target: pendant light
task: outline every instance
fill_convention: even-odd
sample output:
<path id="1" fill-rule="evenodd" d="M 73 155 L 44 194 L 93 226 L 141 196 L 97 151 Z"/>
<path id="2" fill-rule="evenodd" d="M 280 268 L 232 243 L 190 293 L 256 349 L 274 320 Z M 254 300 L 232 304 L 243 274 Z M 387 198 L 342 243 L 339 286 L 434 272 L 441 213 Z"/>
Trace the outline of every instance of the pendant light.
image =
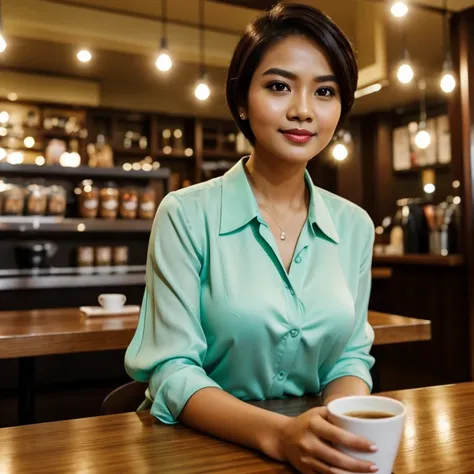
<path id="1" fill-rule="evenodd" d="M 426 129 L 426 122 L 427 118 L 426 109 L 426 84 L 425 80 L 419 80 L 420 98 L 420 120 L 418 128 L 419 131 L 415 137 L 415 143 L 419 149 L 427 149 L 431 142 L 431 137 L 429 133 Z"/>
<path id="2" fill-rule="evenodd" d="M 205 46 L 204 42 L 205 38 L 204 21 L 204 6 L 205 0 L 199 0 L 199 22 L 200 44 L 200 77 L 197 85 L 195 89 L 195 95 L 197 99 L 203 101 L 208 99 L 210 95 L 210 91 L 209 87 L 207 83 L 207 76 L 205 68 Z"/>
<path id="3" fill-rule="evenodd" d="M 165 72 L 170 70 L 172 66 L 172 60 L 169 54 L 168 46 L 167 41 L 167 0 L 161 0 L 162 13 L 161 16 L 162 26 L 162 30 L 161 47 L 160 52 L 156 60 L 156 66 L 160 71 Z"/>
<path id="4" fill-rule="evenodd" d="M 444 7 L 443 26 L 443 32 L 445 53 L 445 57 L 443 65 L 443 70 L 441 79 L 440 84 L 442 91 L 448 94 L 454 91 L 456 87 L 456 80 L 454 75 L 452 61 L 451 48 L 449 36 L 449 16 L 447 6 L 447 0 L 444 0 L 443 7 Z"/>
<path id="5" fill-rule="evenodd" d="M 3 17 L 2 4 L 1 0 L 0 1 L 0 53 L 3 53 L 7 47 L 7 43 L 3 35 Z"/>
<path id="6" fill-rule="evenodd" d="M 403 17 L 408 13 L 408 7 L 405 1 L 397 1 L 392 4 L 391 11 L 392 15 L 398 18 Z"/>
<path id="7" fill-rule="evenodd" d="M 399 66 L 397 73 L 397 77 L 399 81 L 403 84 L 409 84 L 413 80 L 414 76 L 414 72 L 411 63 L 410 58 L 407 47 L 406 26 L 405 22 L 403 22 L 402 27 L 402 42 L 404 50 L 403 49 L 402 59 Z"/>

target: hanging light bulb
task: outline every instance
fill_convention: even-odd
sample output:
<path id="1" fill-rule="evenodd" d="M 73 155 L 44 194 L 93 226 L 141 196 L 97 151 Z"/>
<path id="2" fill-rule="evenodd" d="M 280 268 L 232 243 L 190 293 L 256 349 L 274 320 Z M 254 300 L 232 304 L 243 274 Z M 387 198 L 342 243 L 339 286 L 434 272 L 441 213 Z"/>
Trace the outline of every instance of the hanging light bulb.
<path id="1" fill-rule="evenodd" d="M 447 0 L 444 0 L 443 5 L 445 13 L 443 20 L 443 40 L 445 51 L 445 59 L 443 65 L 443 71 L 442 76 L 440 82 L 440 86 L 443 92 L 448 94 L 453 92 L 456 87 L 456 80 L 454 75 L 452 63 L 451 50 L 449 38 L 449 22 L 447 6 Z"/>
<path id="2" fill-rule="evenodd" d="M 202 76 L 200 81 L 198 83 L 195 90 L 195 97 L 199 100 L 203 101 L 208 99 L 210 95 L 210 89 L 204 76 Z"/>
<path id="3" fill-rule="evenodd" d="M 391 10 L 391 12 L 393 16 L 398 17 L 398 18 L 403 17 L 407 14 L 409 9 L 408 8 L 407 4 L 403 1 L 397 1 L 392 5 Z"/>
<path id="4" fill-rule="evenodd" d="M 399 68 L 397 73 L 397 77 L 400 82 L 404 84 L 407 84 L 411 82 L 414 76 L 414 72 L 410 64 L 408 63 L 402 63 Z"/>
<path id="5" fill-rule="evenodd" d="M 420 115 L 419 130 L 415 138 L 415 143 L 418 148 L 423 149 L 428 148 L 431 143 L 431 137 L 429 133 L 426 129 L 426 121 L 427 117 L 426 112 L 426 83 L 423 79 L 419 81 L 420 97 Z"/>
<path id="6" fill-rule="evenodd" d="M 85 63 L 86 63 L 90 62 L 92 58 L 92 54 L 88 50 L 84 49 L 82 50 L 80 50 L 77 54 L 77 58 L 80 62 Z"/>
<path id="7" fill-rule="evenodd" d="M 0 1 L 0 53 L 2 53 L 6 50 L 7 46 L 7 43 L 3 35 L 3 14 L 1 0 Z"/>
<path id="8" fill-rule="evenodd" d="M 204 39 L 205 41 L 204 32 L 205 34 L 204 25 L 204 0 L 200 0 L 199 17 L 200 29 L 200 68 L 201 72 L 200 79 L 195 89 L 195 96 L 198 100 L 203 101 L 208 99 L 210 95 L 210 89 L 207 82 L 207 77 L 205 68 L 204 63 L 205 65 L 205 46 Z"/>
<path id="9" fill-rule="evenodd" d="M 334 146 L 332 154 L 335 160 L 339 161 L 343 161 L 347 158 L 348 154 L 348 150 L 346 146 L 342 143 L 338 143 Z"/>
<path id="10" fill-rule="evenodd" d="M 167 42 L 167 5 L 166 0 L 161 0 L 162 13 L 161 17 L 162 25 L 162 31 L 161 48 L 158 56 L 156 60 L 156 66 L 160 71 L 165 72 L 170 70 L 173 64 L 171 57 L 170 58 Z"/>

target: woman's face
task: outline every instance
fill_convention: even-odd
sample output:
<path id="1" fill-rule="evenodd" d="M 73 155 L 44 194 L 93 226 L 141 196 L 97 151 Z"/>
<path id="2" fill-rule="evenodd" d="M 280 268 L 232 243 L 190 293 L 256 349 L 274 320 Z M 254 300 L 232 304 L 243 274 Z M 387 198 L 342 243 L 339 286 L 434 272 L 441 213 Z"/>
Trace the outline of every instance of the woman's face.
<path id="1" fill-rule="evenodd" d="M 326 147 L 335 132 L 341 113 L 341 100 L 337 80 L 322 48 L 305 38 L 296 36 L 283 39 L 269 49 L 263 58 L 252 78 L 249 91 L 247 116 L 256 139 L 256 151 L 277 158 L 293 162 L 306 163 Z"/>

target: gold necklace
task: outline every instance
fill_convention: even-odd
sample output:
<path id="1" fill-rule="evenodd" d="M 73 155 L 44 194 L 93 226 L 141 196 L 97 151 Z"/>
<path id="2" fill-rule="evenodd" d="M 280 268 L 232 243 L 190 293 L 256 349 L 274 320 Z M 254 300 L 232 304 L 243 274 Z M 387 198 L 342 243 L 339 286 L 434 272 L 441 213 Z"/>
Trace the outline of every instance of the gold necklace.
<path id="1" fill-rule="evenodd" d="M 283 228 L 280 226 L 278 222 L 270 211 L 268 207 L 267 207 L 262 204 L 260 204 L 261 207 L 266 210 L 272 219 L 280 230 L 280 239 L 283 241 L 285 241 L 287 237 L 287 235 Z M 296 213 L 294 213 L 292 218 L 288 225 L 292 222 L 294 218 Z M 289 208 L 288 211 L 290 210 Z"/>

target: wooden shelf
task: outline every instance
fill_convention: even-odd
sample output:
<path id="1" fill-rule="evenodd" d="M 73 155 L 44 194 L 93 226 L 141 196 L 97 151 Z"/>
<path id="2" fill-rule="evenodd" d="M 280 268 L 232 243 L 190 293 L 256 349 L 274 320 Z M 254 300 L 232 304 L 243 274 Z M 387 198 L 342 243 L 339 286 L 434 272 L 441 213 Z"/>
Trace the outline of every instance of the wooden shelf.
<path id="1" fill-rule="evenodd" d="M 143 149 L 137 148 L 133 148 L 117 147 L 113 146 L 112 148 L 114 152 L 118 154 L 136 156 L 141 155 L 148 156 L 151 154 L 151 150 L 148 148 Z"/>
<path id="2" fill-rule="evenodd" d="M 186 160 L 193 161 L 195 157 L 193 153 L 193 155 L 189 157 L 184 154 L 184 152 L 177 151 L 173 151 L 169 154 L 166 154 L 161 151 L 153 155 L 154 160 L 155 159 L 162 160 L 170 159 L 168 160 Z"/>
<path id="3" fill-rule="evenodd" d="M 425 254 L 408 254 L 404 255 L 373 255 L 373 264 L 393 264 L 414 265 L 437 266 L 449 266 L 451 267 L 464 265 L 465 261 L 464 256 L 456 254 L 444 256 Z"/>
<path id="4" fill-rule="evenodd" d="M 45 232 L 92 233 L 96 232 L 107 233 L 150 233 L 152 226 L 152 220 L 145 220 L 137 219 L 133 220 L 119 219 L 115 220 L 70 218 L 39 216 L 20 216 L 16 217 L 4 216 L 0 216 L 0 231 L 5 232 L 21 232 L 38 233 Z"/>
<path id="5" fill-rule="evenodd" d="M 245 153 L 240 153 L 227 151 L 209 150 L 205 150 L 204 148 L 203 153 L 203 158 L 206 159 L 226 159 L 238 161 L 243 157 L 241 156 L 245 156 Z"/>
<path id="6" fill-rule="evenodd" d="M 170 175 L 170 170 L 166 168 L 148 171 L 136 170 L 126 171 L 119 167 L 111 168 L 93 168 L 86 166 L 80 166 L 76 168 L 70 168 L 58 166 L 17 165 L 13 165 L 6 163 L 0 163 L 0 177 L 11 176 L 29 176 L 52 177 L 66 177 L 83 178 L 87 179 L 91 178 L 114 179 L 128 179 L 137 180 L 141 179 L 145 180 L 156 179 L 168 179 Z"/>
<path id="7" fill-rule="evenodd" d="M 31 276 L 7 278 L 0 278 L 0 291 L 13 290 L 24 290 L 54 288 L 97 287 L 137 285 L 145 285 L 145 272 L 138 273 L 113 273 L 73 275 L 51 275 Z"/>
<path id="8" fill-rule="evenodd" d="M 392 170 L 397 174 L 407 174 L 418 173 L 424 170 L 428 169 L 449 170 L 451 165 L 451 163 L 435 163 L 437 164 L 430 165 L 413 167 L 409 169 L 401 170 Z"/>

